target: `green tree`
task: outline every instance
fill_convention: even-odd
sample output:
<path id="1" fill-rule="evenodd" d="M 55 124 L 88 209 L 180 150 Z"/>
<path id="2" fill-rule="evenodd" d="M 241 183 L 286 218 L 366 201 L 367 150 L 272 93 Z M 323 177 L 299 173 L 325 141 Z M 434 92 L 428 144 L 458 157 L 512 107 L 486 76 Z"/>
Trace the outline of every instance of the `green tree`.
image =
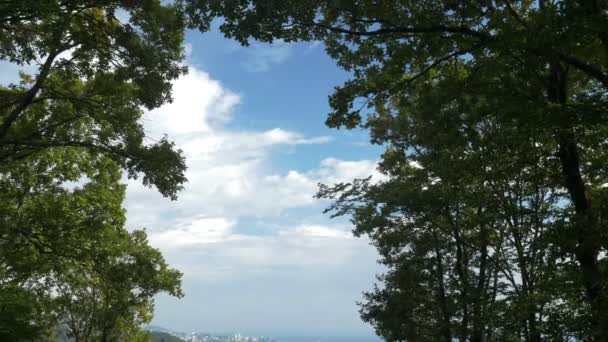
<path id="1" fill-rule="evenodd" d="M 159 252 L 148 246 L 143 232 L 126 232 L 123 204 L 124 188 L 119 182 L 122 168 L 131 178 L 142 176 L 144 185 L 156 187 L 162 195 L 175 199 L 184 182 L 185 162 L 181 151 L 167 138 L 151 143 L 139 121 L 145 109 L 155 108 L 171 100 L 171 82 L 186 71 L 183 61 L 184 18 L 178 5 L 154 0 L 132 1 L 107 1 L 11 0 L 0 3 L 0 60 L 31 67 L 39 66 L 33 75 L 22 74 L 20 82 L 0 86 L 0 299 L 0 339 L 17 340 L 46 339 L 58 322 L 86 322 L 87 332 L 80 331 L 80 323 L 70 326 L 81 340 L 116 340 L 128 335 L 130 340 L 146 336 L 139 329 L 139 324 L 151 318 L 152 296 L 161 290 L 179 296 L 179 273 L 168 268 Z"/>
<path id="2" fill-rule="evenodd" d="M 0 285 L 0 340 L 20 342 L 42 341 L 49 338 L 53 335 L 54 323 L 53 315 L 48 315 L 47 309 L 49 306 L 50 298 L 40 295 L 36 288 L 27 283 L 15 284 L 8 284 L 3 281 Z"/>
<path id="3" fill-rule="evenodd" d="M 386 110 L 386 116 L 394 115 L 396 101 L 411 101 L 413 107 L 430 97 L 420 97 L 420 88 L 441 89 L 431 100 L 446 106 L 454 105 L 453 98 L 469 99 L 482 98 L 485 107 L 504 122 L 511 120 L 510 127 L 535 127 L 551 138 L 543 150 L 545 160 L 557 156 L 556 163 L 543 164 L 547 171 L 558 177 L 559 187 L 567 192 L 567 202 L 571 209 L 565 219 L 561 237 L 555 241 L 563 252 L 574 255 L 590 309 L 591 334 L 598 340 L 608 340 L 608 314 L 602 309 L 608 305 L 605 258 L 600 257 L 606 249 L 605 223 L 601 214 L 605 205 L 605 151 L 604 147 L 606 95 L 608 84 L 608 26 L 607 3 L 603 1 L 528 1 L 386 1 L 380 0 L 346 1 L 191 1 L 187 9 L 194 23 L 206 28 L 214 17 L 222 16 L 220 30 L 245 44 L 252 38 L 264 41 L 283 39 L 287 41 L 319 40 L 324 42 L 328 53 L 343 68 L 351 72 L 353 77 L 337 89 L 330 99 L 332 110 L 327 120 L 328 126 L 353 128 L 359 126 L 370 129 L 374 143 L 387 141 L 374 138 L 376 130 L 390 131 L 396 128 L 382 121 L 366 120 L 366 114 Z M 403 144 L 413 137 L 396 135 L 389 138 L 390 143 Z M 455 60 L 462 70 L 462 77 L 449 77 Z M 438 121 L 432 122 L 436 128 L 454 129 Z"/>
<path id="4" fill-rule="evenodd" d="M 140 330 L 142 325 L 150 322 L 153 311 L 153 296 L 160 292 L 167 292 L 174 296 L 181 297 L 180 280 L 181 274 L 174 270 L 169 269 L 159 251 L 148 246 L 145 233 L 141 231 L 127 232 L 123 230 L 106 232 L 110 235 L 101 240 L 105 245 L 96 245 L 87 263 L 71 263 L 58 269 L 53 284 L 59 295 L 54 299 L 61 322 L 66 324 L 76 341 L 148 341 L 148 334 Z"/>
<path id="5" fill-rule="evenodd" d="M 553 244 L 561 223 L 559 219 L 565 208 L 559 204 L 565 196 L 559 191 L 558 176 L 547 171 L 543 163 L 557 163 L 556 159 L 543 161 L 545 153 L 541 148 L 550 138 L 531 128 L 526 131 L 498 123 L 491 115 L 471 115 L 475 107 L 470 107 L 468 113 L 459 113 L 463 106 L 455 105 L 449 109 L 437 110 L 433 93 L 422 87 L 420 96 L 429 96 L 425 107 L 416 101 L 416 111 L 402 104 L 396 116 L 379 115 L 372 120 L 383 121 L 382 126 L 392 129 L 375 131 L 374 137 L 391 145 L 382 158 L 381 169 L 389 179 L 379 184 L 363 180 L 331 187 L 322 186 L 319 196 L 336 200 L 329 210 L 338 215 L 351 215 L 357 234 L 367 234 L 378 249 L 389 271 L 380 278 L 382 285 L 366 295 L 366 302 L 362 303 L 362 317 L 376 327 L 379 334 L 390 341 L 411 340 L 514 340 L 539 341 L 542 337 L 583 336 L 587 330 L 577 324 L 590 317 L 574 309 L 587 306 L 570 298 L 582 295 L 580 281 L 568 286 L 563 281 L 573 275 L 565 271 L 573 266 Z M 386 140 L 390 137 L 411 137 L 403 145 Z M 437 127 L 431 122 L 441 122 L 443 127 Z"/>
<path id="6" fill-rule="evenodd" d="M 54 327 L 58 324 L 65 324 L 77 341 L 108 341 L 145 339 L 146 335 L 139 328 L 152 318 L 153 296 L 161 291 L 181 297 L 180 280 L 181 274 L 167 266 L 160 252 L 148 246 L 145 231 L 128 232 L 125 228 L 125 211 L 122 207 L 125 188 L 120 182 L 121 173 L 118 163 L 100 153 L 94 153 L 85 148 L 55 147 L 39 153 L 37 157 L 13 162 L 10 169 L 2 168 L 0 175 L 0 210 L 3 223 L 0 233 L 1 297 L 15 293 L 22 295 L 12 302 L 14 320 L 26 320 L 30 325 L 19 331 L 10 331 L 11 340 L 18 340 L 28 334 L 39 337 L 42 327 Z M 81 179 L 83 175 L 88 179 L 82 186 L 69 185 Z M 10 322 L 0 322 L 3 330 L 11 327 Z"/>
<path id="7" fill-rule="evenodd" d="M 152 341 L 155 342 L 183 342 L 183 340 L 177 337 L 171 335 L 167 333 L 159 332 L 149 332 L 152 337 Z"/>
<path id="8" fill-rule="evenodd" d="M 161 193 L 174 199 L 185 180 L 185 163 L 182 155 L 167 138 L 150 145 L 145 143 L 145 132 L 138 120 L 142 114 L 142 108 L 155 108 L 171 100 L 171 82 L 187 70 L 182 64 L 184 25 L 181 13 L 175 5 L 162 4 L 159 0 L 135 1 L 18 1 L 3 1 L 0 7 L 0 59 L 21 65 L 40 64 L 36 75 L 24 75 L 22 82 L 0 88 L 0 162 L 5 163 L 22 158 L 53 146 L 76 146 L 104 152 L 119 162 L 132 178 L 143 172 L 144 184 L 156 186 Z M 117 19 L 119 15 L 128 17 L 127 21 Z"/>
<path id="9" fill-rule="evenodd" d="M 48 0 L 14 0 L 0 3 L 0 60 L 38 69 L 33 75 L 21 74 L 21 81 L 0 87 L 0 340 L 46 340 L 59 323 L 66 324 L 79 341 L 144 340 L 148 337 L 138 327 L 152 318 L 152 295 L 163 291 L 181 297 L 179 272 L 169 269 L 158 251 L 148 246 L 144 231 L 126 232 L 123 207 L 124 185 L 119 183 L 122 168 L 131 178 L 142 176 L 144 185 L 156 187 L 162 195 L 175 200 L 185 181 L 185 162 L 181 151 L 166 137 L 151 143 L 139 121 L 145 109 L 152 109 L 171 101 L 171 82 L 186 72 L 183 46 L 185 19 L 180 2 L 167 3 L 159 0 L 129 1 L 105 0 L 70 1 Z"/>

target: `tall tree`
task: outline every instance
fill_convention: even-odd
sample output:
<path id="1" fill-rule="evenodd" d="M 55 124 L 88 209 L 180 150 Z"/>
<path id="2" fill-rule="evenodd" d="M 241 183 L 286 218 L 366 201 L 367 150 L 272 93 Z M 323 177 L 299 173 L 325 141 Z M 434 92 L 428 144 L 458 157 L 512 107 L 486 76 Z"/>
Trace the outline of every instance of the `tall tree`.
<path id="1" fill-rule="evenodd" d="M 0 218 L 3 224 L 0 229 L 0 298 L 10 295 L 12 308 L 0 304 L 0 314 L 14 313 L 13 321 L 25 321 L 29 324 L 21 328 L 8 321 L 0 321 L 0 333 L 4 333 L 12 340 L 41 335 L 59 324 L 65 324 L 77 341 L 98 341 L 134 340 L 137 335 L 145 336 L 140 330 L 141 323 L 147 323 L 152 318 L 153 296 L 161 291 L 181 297 L 180 283 L 181 273 L 169 268 L 159 252 L 148 245 L 145 232 L 141 231 L 128 232 L 125 228 L 125 210 L 121 207 L 126 186 L 120 184 L 121 172 L 117 163 L 100 153 L 93 153 L 83 148 L 55 147 L 38 154 L 37 158 L 28 158 L 11 163 L 11 168 L 2 167 L 0 174 Z M 83 185 L 75 185 L 84 176 L 88 179 Z"/>
<path id="2" fill-rule="evenodd" d="M 358 234 L 368 234 L 389 270 L 381 279 L 383 284 L 366 295 L 366 302 L 362 304 L 362 317 L 376 327 L 379 334 L 391 341 L 408 340 L 516 340 L 535 341 L 550 337 L 561 341 L 563 336 L 584 336 L 587 330 L 578 323 L 590 317 L 574 310 L 585 305 L 571 299 L 581 295 L 581 285 L 574 276 L 574 285 L 564 285 L 563 280 L 572 277 L 570 257 L 551 245 L 561 238 L 555 235 L 561 224 L 560 216 L 566 210 L 560 203 L 564 196 L 554 175 L 541 166 L 545 163 L 555 163 L 557 160 L 543 160 L 545 144 L 551 137 L 544 137 L 533 129 L 525 131 L 501 124 L 492 116 L 460 113 L 464 106 L 455 105 L 449 110 L 436 110 L 437 101 L 428 101 L 426 107 L 417 102 L 415 111 L 407 105 L 400 105 L 397 113 L 383 112 L 372 120 L 383 121 L 382 126 L 391 130 L 377 130 L 374 137 L 391 146 L 382 158 L 381 169 L 389 179 L 375 185 L 364 179 L 331 187 L 322 186 L 319 196 L 336 200 L 329 210 L 338 215 L 351 215 Z M 421 95 L 432 99 L 436 95 L 423 89 Z M 443 127 L 434 127 L 429 121 L 442 122 Z M 407 143 L 396 138 L 408 136 Z"/>
<path id="3" fill-rule="evenodd" d="M 155 0 L 131 1 L 109 1 L 12 0 L 0 2 L 0 60 L 38 69 L 31 75 L 22 73 L 21 80 L 0 87 L 0 338 L 10 340 L 47 339 L 46 334 L 59 322 L 70 323 L 73 335 L 82 340 L 100 340 L 133 339 L 139 332 L 139 324 L 151 318 L 152 296 L 161 290 L 179 296 L 179 273 L 168 268 L 159 252 L 148 246 L 143 232 L 126 232 L 123 204 L 124 186 L 119 183 L 122 168 L 132 178 L 142 176 L 144 185 L 156 187 L 162 195 L 175 200 L 185 181 L 185 162 L 182 154 L 167 137 L 151 143 L 139 121 L 145 109 L 155 108 L 171 100 L 171 82 L 186 71 L 183 61 L 184 18 L 178 4 Z"/>
<path id="4" fill-rule="evenodd" d="M 153 109 L 171 100 L 171 82 L 187 70 L 182 64 L 183 52 L 184 21 L 180 11 L 175 5 L 165 4 L 158 0 L 134 1 L 27 1 L 15 0 L 0 3 L 0 59 L 21 65 L 39 65 L 36 75 L 24 75 L 22 82 L 0 88 L 0 162 L 8 163 L 53 146 L 76 146 L 104 152 L 119 162 L 132 178 L 143 172 L 144 184 L 156 186 L 163 195 L 174 198 L 184 182 L 185 164 L 181 152 L 166 138 L 154 144 L 146 144 L 144 129 L 138 121 L 142 114 L 142 108 Z"/>
<path id="5" fill-rule="evenodd" d="M 464 79 L 447 87 L 432 100 L 483 97 L 486 106 L 503 120 L 512 119 L 515 127 L 536 127 L 552 138 L 544 151 L 546 159 L 558 156 L 557 162 L 543 165 L 554 174 L 561 173 L 559 186 L 568 193 L 567 200 L 572 209 L 567 216 L 564 235 L 569 238 L 557 240 L 564 253 L 574 253 L 591 312 L 589 320 L 596 340 L 608 340 L 608 314 L 602 309 L 608 305 L 605 258 L 601 256 L 606 249 L 606 226 L 601 214 L 604 206 L 605 160 L 604 138 L 608 81 L 608 3 L 601 1 L 529 1 L 385 1 L 381 0 L 343 1 L 250 1 L 235 2 L 213 1 L 189 1 L 188 11 L 194 23 L 206 28 L 214 17 L 224 17 L 219 27 L 223 32 L 245 44 L 252 38 L 267 41 L 282 39 L 287 41 L 318 40 L 325 42 L 327 51 L 341 67 L 352 72 L 353 78 L 337 89 L 330 99 L 332 110 L 326 123 L 332 127 L 365 127 L 371 130 L 393 129 L 365 119 L 365 113 L 376 111 L 398 98 L 417 102 L 420 87 L 431 89 L 452 69 L 453 61 L 459 61 L 466 71 Z M 396 141 L 407 141 L 410 137 L 401 135 Z M 440 128 L 443 122 L 429 122 Z M 445 105 L 451 105 L 450 101 L 439 101 Z"/>

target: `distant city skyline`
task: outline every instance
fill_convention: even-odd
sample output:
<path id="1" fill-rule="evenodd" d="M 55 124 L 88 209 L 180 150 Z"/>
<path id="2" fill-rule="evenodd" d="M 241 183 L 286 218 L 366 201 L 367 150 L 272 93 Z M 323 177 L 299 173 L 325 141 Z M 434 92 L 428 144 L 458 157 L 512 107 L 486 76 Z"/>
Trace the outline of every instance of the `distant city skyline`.
<path id="1" fill-rule="evenodd" d="M 158 326 L 148 326 L 144 328 L 154 334 L 159 333 L 166 334 L 177 337 L 186 342 L 375 342 L 381 340 L 377 337 L 370 337 L 342 336 L 338 337 L 326 336 L 280 336 L 260 335 L 256 336 L 236 333 L 213 334 L 206 332 L 182 332 L 173 330 Z"/>

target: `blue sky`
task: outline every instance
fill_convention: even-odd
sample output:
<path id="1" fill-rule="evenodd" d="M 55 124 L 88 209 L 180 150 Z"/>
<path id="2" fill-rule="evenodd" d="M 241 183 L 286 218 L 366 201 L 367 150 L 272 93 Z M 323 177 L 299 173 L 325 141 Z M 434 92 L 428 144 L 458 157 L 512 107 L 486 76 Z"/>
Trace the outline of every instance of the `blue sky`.
<path id="1" fill-rule="evenodd" d="M 321 212 L 328 204 L 313 198 L 318 182 L 333 183 L 371 175 L 381 178 L 375 169 L 380 150 L 370 145 L 366 132 L 328 129 L 324 124 L 328 109 L 327 98 L 334 88 L 348 78 L 323 51 L 323 45 L 316 43 L 287 44 L 279 41 L 272 45 L 255 43 L 246 48 L 226 39 L 214 30 L 208 33 L 188 32 L 187 40 L 189 74 L 174 82 L 174 102 L 145 114 L 143 124 L 150 138 L 159 138 L 165 133 L 183 149 L 187 157 L 189 182 L 177 201 L 171 202 L 135 180 L 125 180 L 128 184 L 126 203 L 128 229 L 146 228 L 152 245 L 160 249 L 170 264 L 183 272 L 183 286 L 186 296 L 182 299 L 158 296 L 153 324 L 176 330 L 224 333 L 235 332 L 281 336 L 330 336 L 363 337 L 373 335 L 372 328 L 360 321 L 356 301 L 362 300 L 362 291 L 370 289 L 380 268 L 376 263 L 377 255 L 366 239 L 353 238 L 348 219 L 331 220 Z M 0 82 L 5 84 L 16 79 L 19 67 L 0 61 Z M 31 66 L 25 71 L 36 72 Z"/>
<path id="2" fill-rule="evenodd" d="M 374 333 L 369 326 L 360 321 L 356 304 L 364 290 L 370 289 L 379 270 L 376 253 L 366 240 L 352 237 L 347 219 L 330 220 L 321 210 L 328 204 L 312 198 L 318 182 L 333 183 L 374 174 L 379 150 L 369 144 L 366 132 L 328 129 L 324 124 L 328 111 L 327 96 L 349 76 L 337 67 L 318 43 L 297 43 L 254 44 L 246 49 L 213 31 L 208 33 L 190 32 L 187 36 L 189 74 L 176 82 L 174 103 L 147 114 L 146 127 L 152 136 L 166 133 L 185 150 L 188 160 L 190 181 L 179 200 L 172 203 L 136 182 L 130 182 L 127 199 L 128 223 L 132 228 L 147 227 L 152 244 L 161 249 L 170 263 L 184 272 L 183 285 L 187 296 L 180 300 L 162 296 L 158 297 L 154 324 L 185 331 L 236 332 L 255 334 L 292 335 L 369 336 Z"/>

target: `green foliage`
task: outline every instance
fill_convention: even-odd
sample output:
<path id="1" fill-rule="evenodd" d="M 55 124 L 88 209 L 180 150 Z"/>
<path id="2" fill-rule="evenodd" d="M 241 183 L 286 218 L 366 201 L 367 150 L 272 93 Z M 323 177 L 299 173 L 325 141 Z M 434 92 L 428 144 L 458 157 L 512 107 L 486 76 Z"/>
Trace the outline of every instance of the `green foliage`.
<path id="1" fill-rule="evenodd" d="M 187 9 L 193 24 L 206 28 L 210 20 L 217 16 L 224 17 L 219 29 L 244 44 L 253 38 L 264 41 L 283 39 L 287 41 L 304 40 L 320 40 L 325 43 L 327 51 L 341 67 L 352 72 L 354 77 L 336 90 L 330 101 L 333 110 L 328 119 L 328 124 L 333 127 L 353 127 L 362 122 L 360 106 L 355 106 L 354 100 L 361 97 L 368 99 L 367 105 L 372 107 L 392 96 L 404 96 L 411 85 L 420 78 L 441 76 L 445 66 L 455 59 L 467 61 L 472 69 L 482 74 L 485 85 L 475 90 L 501 96 L 494 101 L 504 102 L 508 99 L 527 102 L 538 100 L 544 102 L 544 78 L 548 62 L 561 62 L 572 69 L 574 79 L 586 83 L 595 83 L 608 86 L 607 36 L 608 20 L 605 15 L 606 4 L 592 1 L 587 6 L 574 1 L 549 2 L 540 0 L 542 6 L 528 0 L 495 3 L 490 1 L 475 2 L 402 0 L 398 1 L 251 1 L 189 1 Z M 464 89 L 456 87 L 453 95 L 462 94 Z M 503 79 L 509 73 L 516 77 Z M 595 101 L 605 95 L 596 94 Z"/>
<path id="2" fill-rule="evenodd" d="M 378 288 L 367 294 L 361 313 L 387 341 L 464 340 L 536 341 L 581 338 L 608 339 L 608 294 L 606 262 L 607 242 L 604 209 L 607 178 L 605 138 L 608 79 L 608 4 L 603 1 L 375 1 L 189 1 L 185 7 L 192 24 L 205 29 L 214 17 L 222 16 L 221 31 L 246 45 L 250 40 L 323 41 L 328 54 L 353 76 L 329 97 L 331 109 L 326 123 L 331 127 L 367 128 L 372 142 L 387 147 L 379 167 L 389 180 L 379 183 L 362 180 L 320 188 L 319 196 L 336 201 L 329 209 L 336 215 L 351 215 L 357 235 L 369 235 L 389 270 Z"/>
<path id="3" fill-rule="evenodd" d="M 49 149 L 33 158 L 29 158 L 13 163 L 0 174 L 0 218 L 3 222 L 0 234 L 0 263 L 3 267 L 0 285 L 3 300 L 11 301 L 6 306 L 6 316 L 16 320 L 24 320 L 29 324 L 45 323 L 47 328 L 64 322 L 77 341 L 101 340 L 105 341 L 126 340 L 134 341 L 145 334 L 139 328 L 152 319 L 153 295 L 163 291 L 180 298 L 180 273 L 168 267 L 159 251 L 150 247 L 144 231 L 129 232 L 124 228 L 125 214 L 122 204 L 125 188 L 120 182 L 120 168 L 115 162 L 102 154 L 91 152 L 83 148 L 63 147 Z M 30 327 L 1 321 L 0 327 L 28 331 L 34 336 L 39 335 L 41 327 Z M 74 187 L 68 184 L 81 180 L 83 176 L 87 179 L 83 185 Z M 22 333 L 18 331 L 9 331 L 11 338 L 17 338 Z"/>
<path id="4" fill-rule="evenodd" d="M 183 63 L 184 16 L 177 5 L 158 0 L 128 1 L 102 1 L 14 0 L 0 3 L 0 59 L 20 65 L 39 66 L 33 75 L 22 73 L 19 83 L 0 86 L 0 341 L 51 341 L 58 327 L 65 328 L 76 341 L 147 341 L 150 337 L 139 328 L 152 319 L 154 295 L 162 291 L 180 297 L 180 273 L 168 267 L 159 251 L 149 247 L 144 231 L 126 231 L 123 203 L 125 187 L 120 181 L 123 171 L 131 178 L 141 177 L 144 185 L 155 186 L 162 195 L 175 200 L 186 179 L 184 156 L 167 137 L 150 144 L 140 122 L 144 109 L 152 109 L 171 101 L 171 82 L 187 71 Z"/>
<path id="5" fill-rule="evenodd" d="M 174 199 L 185 181 L 185 163 L 181 152 L 166 138 L 152 145 L 146 143 L 143 128 L 139 122 L 143 107 L 153 109 L 171 100 L 171 82 L 187 70 L 181 63 L 184 55 L 182 46 L 185 26 L 178 7 L 153 0 L 138 2 L 110 1 L 96 1 L 66 2 L 46 1 L 7 1 L 0 5 L 1 38 L 0 43 L 0 59 L 23 65 L 42 59 L 37 75 L 23 75 L 21 83 L 0 88 L 0 162 L 7 163 L 55 146 L 76 146 L 104 152 L 122 165 L 131 178 L 143 173 L 144 184 L 156 186 L 161 193 Z M 128 17 L 128 22 L 122 22 L 118 18 L 119 14 Z"/>
<path id="6" fill-rule="evenodd" d="M 45 312 L 50 300 L 49 298 L 41 294 L 27 284 L 23 284 L 19 286 L 4 283 L 0 285 L 0 340 L 5 341 L 37 341 L 52 336 L 53 321 Z"/>
<path id="7" fill-rule="evenodd" d="M 429 112 L 421 118 L 403 108 L 395 119 L 408 122 L 390 124 L 396 136 L 412 136 L 413 145 L 400 149 L 392 145 L 383 156 L 381 169 L 390 179 L 379 184 L 362 179 L 353 183 L 321 187 L 319 196 L 336 200 L 329 210 L 339 215 L 351 215 L 357 234 L 366 234 L 372 239 L 389 271 L 380 278 L 382 285 L 367 294 L 361 308 L 362 317 L 376 327 L 379 334 L 391 341 L 408 340 L 521 340 L 535 340 L 536 336 L 550 336 L 559 341 L 571 336 L 583 337 L 589 328 L 582 323 L 589 319 L 580 281 L 572 270 L 575 266 L 571 254 L 555 247 L 561 237 L 557 234 L 564 223 L 560 218 L 570 210 L 564 203 L 566 195 L 560 190 L 559 175 L 549 171 L 556 160 L 545 160 L 542 146 L 551 140 L 539 133 L 496 125 L 496 118 L 446 112 Z M 435 130 L 429 124 L 435 117 L 448 128 Z M 449 127 L 460 128 L 450 133 Z"/>
<path id="8" fill-rule="evenodd" d="M 168 268 L 159 251 L 148 246 L 145 233 L 141 231 L 128 232 L 119 230 L 107 232 L 110 236 L 101 237 L 106 245 L 96 246 L 90 253 L 90 263 L 70 263 L 59 269 L 53 284 L 57 289 L 58 295 L 54 302 L 63 322 L 70 328 L 70 333 L 80 340 L 124 340 L 135 341 L 139 339 L 144 340 L 145 333 L 140 330 L 140 325 L 151 322 L 153 306 L 153 296 L 160 291 L 167 292 L 171 295 L 181 297 L 180 282 L 181 273 Z"/>

